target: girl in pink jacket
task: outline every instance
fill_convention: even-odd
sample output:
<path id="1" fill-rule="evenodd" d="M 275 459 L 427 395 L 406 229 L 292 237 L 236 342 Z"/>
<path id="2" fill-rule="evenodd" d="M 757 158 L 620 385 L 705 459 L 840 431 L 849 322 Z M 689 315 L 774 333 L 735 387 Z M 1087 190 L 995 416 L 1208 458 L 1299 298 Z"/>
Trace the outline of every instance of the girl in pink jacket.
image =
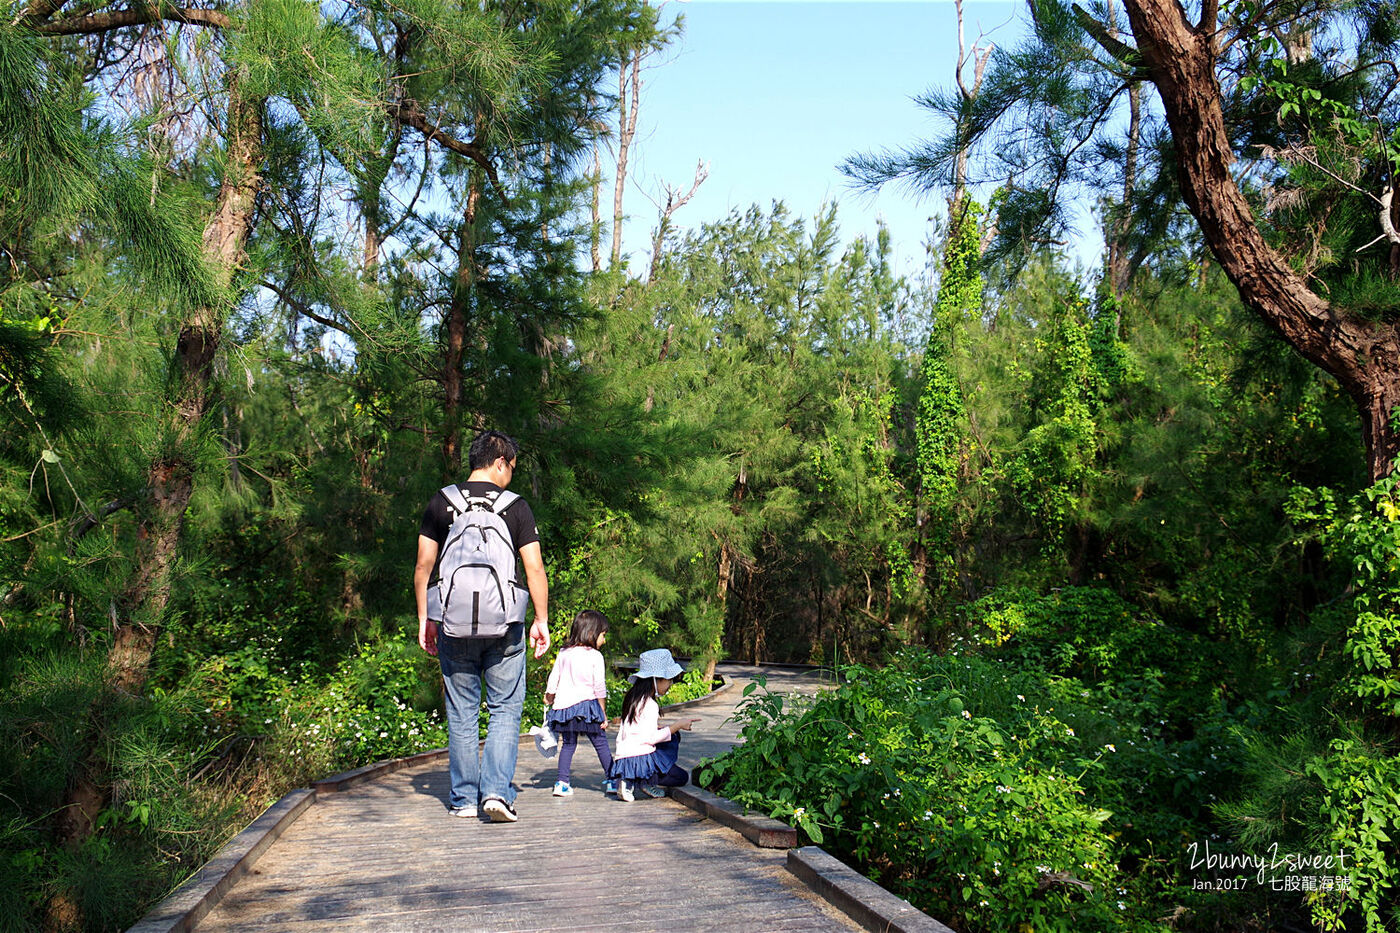
<path id="1" fill-rule="evenodd" d="M 684 670 L 665 648 L 642 652 L 638 672 L 629 676 L 632 685 L 624 698 L 616 752 L 609 775 L 618 781 L 617 794 L 622 801 L 634 801 L 636 791 L 654 797 L 662 795 L 655 787 L 682 786 L 688 782 L 688 773 L 677 765 L 680 731 L 689 731 L 697 719 L 683 719 L 664 725 L 659 724 L 659 700 Z"/>
<path id="2" fill-rule="evenodd" d="M 600 650 L 605 642 L 609 623 L 604 613 L 585 609 L 574 618 L 569 636 L 558 656 L 549 676 L 544 697 L 547 705 L 546 722 L 559 737 L 558 777 L 553 789 L 553 796 L 566 797 L 574 794 L 570 784 L 572 760 L 580 735 L 586 735 L 597 752 L 606 779 L 612 762 L 606 735 L 607 721 L 605 706 L 607 695 L 604 660 Z M 604 780 L 604 793 L 612 793 L 614 788 L 612 780 Z"/>

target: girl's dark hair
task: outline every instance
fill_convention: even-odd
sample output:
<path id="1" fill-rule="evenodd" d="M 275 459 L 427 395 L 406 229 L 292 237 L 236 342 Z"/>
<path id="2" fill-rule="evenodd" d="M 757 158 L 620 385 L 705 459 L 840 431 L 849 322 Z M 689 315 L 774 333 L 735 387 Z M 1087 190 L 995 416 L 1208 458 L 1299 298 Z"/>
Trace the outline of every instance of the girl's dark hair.
<path id="1" fill-rule="evenodd" d="M 624 697 L 621 718 L 622 723 L 635 721 L 638 713 L 645 699 L 656 699 L 656 688 L 655 679 L 650 677 L 639 678 L 632 683 Z"/>
<path id="2" fill-rule="evenodd" d="M 562 648 L 580 646 L 596 648 L 598 639 L 600 635 L 607 632 L 609 628 L 609 622 L 607 618 L 602 612 L 595 610 L 583 610 L 577 614 L 572 624 L 568 638 Z"/>

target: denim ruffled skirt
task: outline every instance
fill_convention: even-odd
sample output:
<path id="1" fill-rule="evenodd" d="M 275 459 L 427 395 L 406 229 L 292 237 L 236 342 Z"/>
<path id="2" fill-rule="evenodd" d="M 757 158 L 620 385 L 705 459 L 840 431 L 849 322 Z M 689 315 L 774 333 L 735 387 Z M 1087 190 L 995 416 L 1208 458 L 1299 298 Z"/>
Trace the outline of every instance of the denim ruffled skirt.
<path id="1" fill-rule="evenodd" d="M 606 719 L 602 705 L 597 699 L 589 699 L 561 710 L 550 709 L 546 715 L 546 720 L 551 729 L 557 733 L 596 734 L 602 732 L 602 725 Z"/>
<path id="2" fill-rule="evenodd" d="M 645 784 L 653 784 L 677 763 L 680 738 L 678 734 L 671 739 L 656 746 L 655 750 L 649 754 L 620 758 L 615 758 L 609 773 L 610 778 Z"/>

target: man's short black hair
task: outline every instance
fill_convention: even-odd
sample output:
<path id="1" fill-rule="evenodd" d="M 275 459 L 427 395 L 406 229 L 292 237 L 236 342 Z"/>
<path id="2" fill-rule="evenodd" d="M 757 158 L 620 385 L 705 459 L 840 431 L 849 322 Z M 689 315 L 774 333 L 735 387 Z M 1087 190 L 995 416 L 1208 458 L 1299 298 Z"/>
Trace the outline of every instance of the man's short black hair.
<path id="1" fill-rule="evenodd" d="M 510 437 L 498 431 L 487 431 L 476 435 L 469 448 L 469 468 L 473 471 L 490 467 L 498 458 L 504 458 L 508 464 L 514 462 L 518 455 L 518 444 Z"/>

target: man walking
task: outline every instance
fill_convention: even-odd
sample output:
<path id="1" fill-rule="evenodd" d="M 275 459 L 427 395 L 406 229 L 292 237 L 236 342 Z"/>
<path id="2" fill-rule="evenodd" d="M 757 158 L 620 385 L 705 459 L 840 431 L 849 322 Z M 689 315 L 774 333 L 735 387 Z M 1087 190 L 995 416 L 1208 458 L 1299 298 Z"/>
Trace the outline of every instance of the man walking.
<path id="1" fill-rule="evenodd" d="M 513 439 L 492 430 L 476 436 L 469 449 L 469 476 L 465 484 L 447 487 L 432 498 L 422 517 L 414 579 L 421 648 L 439 659 L 444 682 L 449 740 L 450 809 L 453 816 L 477 817 L 479 807 L 493 822 L 515 822 L 513 780 L 526 685 L 526 636 L 523 605 L 513 557 L 518 554 L 535 614 L 528 636 L 537 659 L 549 648 L 548 588 L 534 516 L 529 504 L 506 490 L 516 466 L 518 447 Z M 462 605 L 459 574 L 490 574 L 486 558 L 460 567 L 441 567 L 442 559 L 456 560 L 457 541 L 449 542 L 449 534 L 470 523 L 482 542 L 500 538 L 502 529 L 509 540 L 507 579 L 480 587 L 488 595 L 499 590 L 504 610 L 503 634 L 489 632 L 496 620 L 482 607 L 481 592 L 472 593 L 466 608 L 442 607 L 449 598 Z M 479 712 L 483 683 L 489 720 L 486 742 L 478 754 Z"/>

